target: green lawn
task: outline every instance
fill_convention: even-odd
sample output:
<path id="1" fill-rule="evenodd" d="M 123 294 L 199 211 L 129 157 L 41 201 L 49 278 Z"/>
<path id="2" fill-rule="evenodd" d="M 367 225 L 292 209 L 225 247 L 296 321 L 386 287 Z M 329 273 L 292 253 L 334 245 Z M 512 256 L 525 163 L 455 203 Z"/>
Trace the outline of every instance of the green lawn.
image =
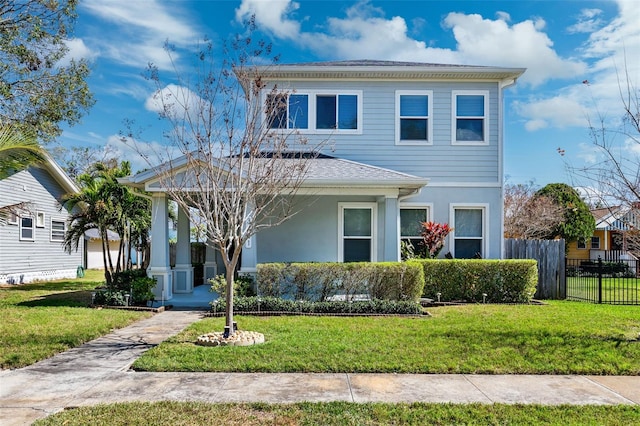
<path id="1" fill-rule="evenodd" d="M 430 317 L 419 318 L 395 317 L 260 317 L 236 316 L 240 328 L 265 333 L 266 344 L 249 347 L 204 347 L 193 344 L 198 335 L 223 329 L 223 318 L 208 318 L 194 324 L 181 333 L 144 354 L 134 365 L 135 369 L 153 371 L 317 372 L 471 373 L 490 374 L 609 374 L 640 375 L 640 312 L 638 307 L 602 305 L 574 302 L 551 302 L 547 305 L 474 305 L 432 308 Z"/>
<path id="2" fill-rule="evenodd" d="M 22 367 L 36 362 L 105 334 L 113 329 L 122 327 L 152 314 L 146 312 L 142 312 L 87 308 L 91 300 L 91 291 L 102 282 L 102 271 L 87 271 L 85 277 L 80 279 L 38 283 L 0 287 L 0 365 L 2 369 Z"/>
<path id="3" fill-rule="evenodd" d="M 159 424 L 182 425 L 214 424 L 235 425 L 416 425 L 506 425 L 510 424 L 525 425 L 628 425 L 640 423 L 640 406 L 554 406 L 489 404 L 429 404 L 425 403 L 403 404 L 392 404 L 374 403 L 360 404 L 341 402 L 324 403 L 274 404 L 211 404 L 199 403 L 159 402 L 155 403 L 128 403 L 76 408 L 64 411 L 34 423 L 34 425 L 138 425 Z"/>
<path id="4" fill-rule="evenodd" d="M 603 277 L 602 282 L 602 302 L 607 303 L 630 304 L 640 304 L 640 279 L 634 278 L 615 278 Z M 567 277 L 567 297 L 582 300 L 588 300 L 597 301 L 599 296 L 599 285 L 597 277 Z"/>

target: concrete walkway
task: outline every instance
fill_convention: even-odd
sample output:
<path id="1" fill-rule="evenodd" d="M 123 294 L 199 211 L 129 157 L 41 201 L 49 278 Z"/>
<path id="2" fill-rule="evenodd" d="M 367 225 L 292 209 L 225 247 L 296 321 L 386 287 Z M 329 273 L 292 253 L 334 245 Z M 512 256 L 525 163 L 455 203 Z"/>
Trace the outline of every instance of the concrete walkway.
<path id="1" fill-rule="evenodd" d="M 289 403 L 303 401 L 399 402 L 510 403 L 568 404 L 640 404 L 640 377 L 531 375 L 379 374 L 321 374 L 169 373 L 132 372 L 129 367 L 142 353 L 202 317 L 203 311 L 168 310 L 26 368 L 0 371 L 0 425 L 24 425 L 68 407 L 127 401 L 154 401 L 169 400 L 215 402 L 250 402 Z"/>

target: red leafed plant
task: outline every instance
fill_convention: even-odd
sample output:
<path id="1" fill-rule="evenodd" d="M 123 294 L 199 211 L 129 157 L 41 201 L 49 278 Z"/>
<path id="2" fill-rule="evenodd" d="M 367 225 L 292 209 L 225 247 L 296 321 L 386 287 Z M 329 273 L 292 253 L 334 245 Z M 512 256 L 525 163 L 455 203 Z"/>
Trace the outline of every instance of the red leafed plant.
<path id="1" fill-rule="evenodd" d="M 443 247 L 447 236 L 453 229 L 446 223 L 442 224 L 429 221 L 431 222 L 422 222 L 422 231 L 421 235 L 425 246 L 428 251 L 428 255 L 432 258 L 436 258 Z"/>

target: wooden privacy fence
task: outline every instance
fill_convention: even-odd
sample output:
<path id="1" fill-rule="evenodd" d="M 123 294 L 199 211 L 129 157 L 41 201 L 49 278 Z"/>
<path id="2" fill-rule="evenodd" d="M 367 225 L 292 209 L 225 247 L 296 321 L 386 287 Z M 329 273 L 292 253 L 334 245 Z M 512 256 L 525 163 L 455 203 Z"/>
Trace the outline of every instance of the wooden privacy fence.
<path id="1" fill-rule="evenodd" d="M 565 244 L 564 240 L 535 240 L 513 239 L 505 239 L 505 250 L 504 257 L 507 259 L 535 259 L 538 264 L 538 283 L 536 292 L 534 296 L 537 299 L 566 299 L 565 256 Z"/>

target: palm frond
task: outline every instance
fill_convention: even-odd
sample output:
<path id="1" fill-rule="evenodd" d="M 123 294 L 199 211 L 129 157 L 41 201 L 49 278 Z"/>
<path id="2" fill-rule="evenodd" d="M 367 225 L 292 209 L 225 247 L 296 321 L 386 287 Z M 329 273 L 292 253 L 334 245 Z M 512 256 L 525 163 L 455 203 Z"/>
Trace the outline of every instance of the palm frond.
<path id="1" fill-rule="evenodd" d="M 0 125 L 0 179 L 4 179 L 12 173 L 25 169 L 31 165 L 35 164 L 44 163 L 47 159 L 47 152 L 38 142 L 35 136 L 19 131 L 10 126 Z"/>

